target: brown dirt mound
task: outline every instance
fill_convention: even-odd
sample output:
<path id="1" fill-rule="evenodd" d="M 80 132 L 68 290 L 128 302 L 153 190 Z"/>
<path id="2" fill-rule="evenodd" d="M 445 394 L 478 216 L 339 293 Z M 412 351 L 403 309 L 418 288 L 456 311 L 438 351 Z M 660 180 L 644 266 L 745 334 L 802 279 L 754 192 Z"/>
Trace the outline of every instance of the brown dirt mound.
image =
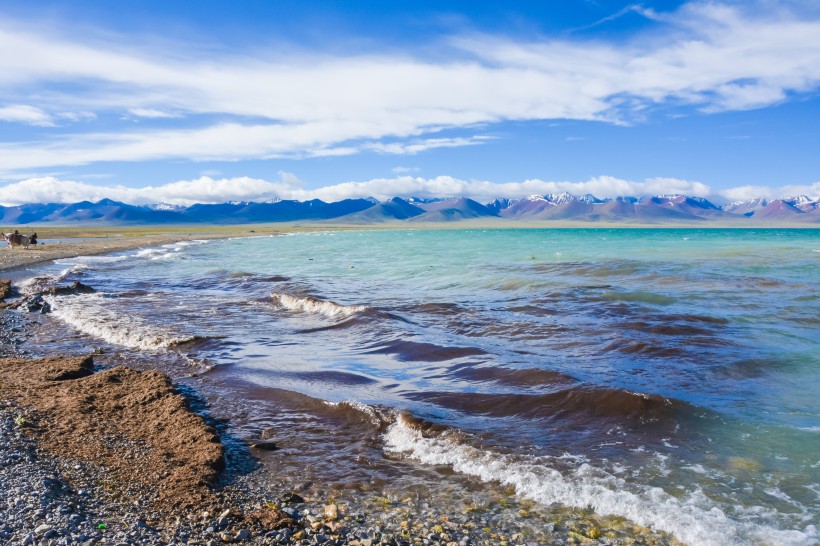
<path id="1" fill-rule="evenodd" d="M 44 448 L 60 456 L 92 464 L 104 469 L 112 494 L 126 497 L 137 496 L 162 503 L 189 504 L 206 499 L 208 489 L 224 466 L 224 448 L 214 430 L 189 409 L 186 399 L 174 391 L 169 377 L 155 371 L 139 372 L 122 366 L 92 374 L 92 358 L 52 358 L 40 360 L 16 359 L 0 359 L 0 396 L 29 411 L 30 421 L 24 425 Z"/>

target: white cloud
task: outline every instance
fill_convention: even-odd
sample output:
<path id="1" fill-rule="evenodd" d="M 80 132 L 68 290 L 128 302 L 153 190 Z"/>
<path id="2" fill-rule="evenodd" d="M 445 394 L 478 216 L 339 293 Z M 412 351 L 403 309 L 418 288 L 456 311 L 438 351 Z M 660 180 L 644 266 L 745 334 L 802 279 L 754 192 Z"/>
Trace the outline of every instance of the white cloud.
<path id="1" fill-rule="evenodd" d="M 61 202 L 68 203 L 86 200 L 93 201 L 108 198 L 132 204 L 148 204 L 162 202 L 183 205 L 198 203 L 218 203 L 237 200 L 252 200 L 259 201 L 276 198 L 281 196 L 300 193 L 298 187 L 294 186 L 292 177 L 284 176 L 283 181 L 273 182 L 247 177 L 215 179 L 205 176 L 192 180 L 174 182 L 158 186 L 149 186 L 141 188 L 131 188 L 123 186 L 103 186 L 64 180 L 54 177 L 33 178 L 10 184 L 0 188 L 0 204 L 7 206 L 29 203 Z"/>
<path id="2" fill-rule="evenodd" d="M 801 185 L 786 185 L 776 188 L 765 186 L 757 186 L 751 185 L 741 186 L 720 191 L 719 195 L 733 202 L 738 201 L 745 201 L 761 197 L 765 197 L 769 199 L 804 195 L 814 199 L 820 199 L 820 182 L 814 182 L 813 184 Z"/>
<path id="3" fill-rule="evenodd" d="M 7 206 L 35 202 L 73 202 L 108 198 L 132 204 L 147 204 L 161 202 L 183 205 L 198 203 L 220 203 L 228 201 L 263 201 L 277 198 L 301 200 L 320 199 L 330 202 L 350 198 L 374 197 L 383 200 L 397 196 L 439 198 L 463 196 L 485 203 L 499 197 L 521 198 L 528 195 L 567 192 L 579 196 L 590 193 L 600 198 L 633 195 L 681 194 L 707 197 L 714 195 L 709 187 L 701 182 L 659 177 L 636 182 L 610 176 L 598 176 L 579 182 L 532 179 L 516 182 L 499 183 L 479 180 L 464 180 L 449 176 L 438 176 L 433 178 L 417 177 L 407 175 L 363 181 L 352 181 L 314 189 L 306 189 L 306 183 L 294 174 L 281 171 L 278 180 L 270 181 L 248 177 L 212 178 L 208 176 L 139 188 L 132 188 L 118 185 L 104 186 L 65 180 L 55 177 L 38 177 L 8 184 L 0 188 L 0 203 Z M 820 181 L 810 185 L 774 187 L 746 186 L 721 191 L 718 195 L 733 201 L 750 199 L 754 197 L 781 197 L 802 194 L 815 198 L 820 197 Z"/>
<path id="4" fill-rule="evenodd" d="M 435 148 L 445 148 L 469 146 L 481 144 L 491 139 L 491 137 L 481 136 L 475 136 L 471 137 L 441 138 L 431 138 L 404 143 L 397 142 L 393 143 L 373 143 L 362 146 L 362 148 L 388 154 L 412 155 Z"/>
<path id="5" fill-rule="evenodd" d="M 396 174 L 407 174 L 420 171 L 420 167 L 397 166 L 393 168 L 390 171 Z"/>
<path id="6" fill-rule="evenodd" d="M 149 118 L 175 118 L 180 116 L 173 113 L 163 111 L 158 109 L 150 108 L 132 108 L 128 111 L 135 116 Z"/>
<path id="7" fill-rule="evenodd" d="M 51 127 L 55 125 L 52 117 L 41 109 L 28 105 L 12 105 L 0 108 L 0 120 L 10 122 L 22 123 L 37 126 Z"/>
<path id="8" fill-rule="evenodd" d="M 773 196 L 774 192 L 772 188 L 764 186 L 746 185 L 727 189 L 719 191 L 719 195 L 725 198 L 731 202 L 744 201 L 750 200 L 759 197 L 764 197 L 769 198 Z"/>
<path id="9" fill-rule="evenodd" d="M 196 179 L 140 188 L 130 188 L 122 186 L 100 186 L 48 177 L 33 178 L 10 184 L 0 189 L 1 198 L 5 205 L 35 202 L 70 202 L 110 198 L 134 204 L 164 202 L 176 204 L 217 203 L 234 200 L 265 200 L 275 198 L 304 200 L 317 198 L 329 201 L 372 196 L 382 200 L 397 196 L 441 197 L 466 196 L 482 201 L 488 201 L 501 196 L 518 197 L 538 193 L 554 193 L 565 191 L 579 195 L 591 193 L 601 197 L 663 193 L 685 193 L 691 195 L 707 195 L 710 189 L 701 183 L 682 180 L 656 178 L 641 182 L 633 182 L 607 176 L 598 177 L 582 182 L 555 182 L 533 179 L 520 182 L 497 183 L 475 180 L 463 180 L 448 176 L 429 178 L 406 176 L 347 182 L 315 189 L 305 189 L 305 183 L 292 173 L 280 172 L 278 182 L 244 177 L 214 179 L 205 175 Z"/>
<path id="10" fill-rule="evenodd" d="M 40 102 L 0 109 L 0 119 L 46 125 L 60 112 L 127 115 L 148 118 L 197 116 L 196 128 L 159 129 L 125 124 L 108 134 L 64 134 L 61 139 L 0 145 L 0 163 L 7 169 L 33 169 L 107 161 L 134 161 L 158 159 L 229 160 L 345 155 L 368 151 L 411 155 L 434 147 L 475 145 L 480 137 L 436 138 L 433 134 L 445 128 L 473 128 L 506 120 L 567 119 L 634 123 L 650 106 L 672 102 L 714 111 L 756 108 L 780 102 L 795 94 L 815 92 L 820 84 L 820 20 L 779 9 L 757 16 L 736 3 L 731 7 L 713 2 L 693 2 L 672 13 L 637 10 L 653 20 L 654 28 L 636 35 L 632 41 L 595 41 L 579 38 L 520 41 L 498 36 L 458 35 L 439 47 L 436 59 L 409 54 L 326 54 L 258 49 L 255 56 L 203 53 L 185 44 L 176 44 L 174 55 L 130 36 L 117 39 L 72 35 L 59 29 L 19 30 L 43 26 L 0 23 L 0 49 L 17 53 L 0 57 L 0 84 L 11 101 L 22 102 L 35 95 Z M 57 87 L 55 81 L 72 84 Z"/>
<path id="11" fill-rule="evenodd" d="M 78 112 L 60 112 L 56 114 L 57 117 L 71 122 L 88 121 L 95 119 L 97 116 L 93 112 L 85 111 Z"/>

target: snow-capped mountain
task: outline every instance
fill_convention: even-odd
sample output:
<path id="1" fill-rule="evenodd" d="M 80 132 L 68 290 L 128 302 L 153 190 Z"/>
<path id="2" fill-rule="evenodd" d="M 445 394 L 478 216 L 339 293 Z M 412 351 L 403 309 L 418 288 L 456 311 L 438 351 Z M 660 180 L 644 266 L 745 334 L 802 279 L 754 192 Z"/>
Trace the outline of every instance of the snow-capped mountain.
<path id="1" fill-rule="evenodd" d="M 164 211 L 179 212 L 184 210 L 188 207 L 181 205 L 177 205 L 166 203 L 147 204 L 147 208 L 157 211 Z"/>
<path id="2" fill-rule="evenodd" d="M 87 201 L 72 204 L 56 203 L 38 203 L 6 207 L 0 206 L 0 220 L 7 225 L 21 225 L 37 223 L 81 224 L 85 223 L 135 225 L 200 223 L 233 224 L 272 222 L 338 221 L 345 223 L 401 222 L 436 222 L 470 220 L 502 221 L 507 218 L 522 221 L 556 221 L 624 223 L 643 224 L 725 222 L 732 226 L 773 224 L 806 225 L 820 224 L 820 200 L 803 195 L 779 199 L 760 198 L 718 206 L 705 198 L 677 194 L 640 197 L 624 196 L 611 199 L 599 199 L 590 194 L 578 197 L 566 192 L 513 198 L 500 197 L 485 205 L 461 196 L 449 199 L 397 198 L 379 203 L 374 199 L 351 199 L 329 203 L 316 199 L 308 201 L 274 200 L 267 202 L 250 202 L 240 201 L 217 204 L 197 204 L 186 207 L 163 203 L 139 206 L 103 199 L 95 203 Z"/>
<path id="3" fill-rule="evenodd" d="M 555 194 L 548 194 L 544 196 L 544 199 L 557 205 L 579 200 L 577 197 L 567 192 L 562 192 Z"/>
<path id="4" fill-rule="evenodd" d="M 819 208 L 820 208 L 820 200 L 816 199 L 812 199 L 804 195 L 797 196 L 789 197 L 784 199 L 785 202 L 804 212 L 810 212 Z"/>
<path id="5" fill-rule="evenodd" d="M 742 215 L 749 215 L 754 212 L 763 208 L 769 204 L 769 200 L 765 198 L 758 198 L 750 200 L 734 202 L 723 206 L 722 210 L 730 213 Z"/>

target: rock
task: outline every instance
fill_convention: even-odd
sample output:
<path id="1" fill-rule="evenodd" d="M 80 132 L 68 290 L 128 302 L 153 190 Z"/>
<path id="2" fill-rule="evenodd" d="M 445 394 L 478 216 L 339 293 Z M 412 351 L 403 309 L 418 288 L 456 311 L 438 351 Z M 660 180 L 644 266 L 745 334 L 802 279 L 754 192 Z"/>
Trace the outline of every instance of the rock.
<path id="1" fill-rule="evenodd" d="M 11 295 L 11 281 L 6 279 L 0 279 L 0 301 L 4 300 Z"/>
<path id="2" fill-rule="evenodd" d="M 51 529 L 51 527 L 47 524 L 42 524 L 35 528 L 34 532 L 37 536 L 43 534 Z"/>
<path id="3" fill-rule="evenodd" d="M 280 502 L 286 504 L 300 504 L 305 503 L 305 499 L 299 495 L 291 492 L 285 494 L 280 498 Z"/>
<path id="4" fill-rule="evenodd" d="M 290 515 L 275 507 L 261 509 L 248 515 L 249 518 L 255 521 L 266 530 L 277 530 L 291 527 L 295 525 L 295 519 Z"/>
<path id="5" fill-rule="evenodd" d="M 32 296 L 22 301 L 17 307 L 23 307 L 29 312 L 33 312 L 38 311 L 42 313 L 47 313 L 50 309 L 50 305 L 39 295 Z"/>
<path id="6" fill-rule="evenodd" d="M 67 286 L 52 286 L 47 289 L 43 293 L 51 295 L 63 295 L 84 294 L 97 292 L 95 289 L 78 281 L 76 281 Z"/>
<path id="7" fill-rule="evenodd" d="M 256 449 L 262 450 L 269 451 L 277 450 L 278 448 L 275 442 L 267 440 L 262 440 L 264 441 L 259 441 L 252 443 L 250 447 Z"/>
<path id="8" fill-rule="evenodd" d="M 334 520 L 338 519 L 338 508 L 336 504 L 331 504 L 324 507 L 324 514 L 327 519 Z"/>
<path id="9" fill-rule="evenodd" d="M 238 541 L 247 540 L 251 537 L 251 534 L 249 530 L 245 529 L 240 529 L 234 537 L 234 539 Z"/>
<path id="10" fill-rule="evenodd" d="M 266 440 L 273 438 L 275 436 L 276 430 L 273 428 L 267 428 L 263 430 L 262 430 L 260 434 L 260 438 Z"/>

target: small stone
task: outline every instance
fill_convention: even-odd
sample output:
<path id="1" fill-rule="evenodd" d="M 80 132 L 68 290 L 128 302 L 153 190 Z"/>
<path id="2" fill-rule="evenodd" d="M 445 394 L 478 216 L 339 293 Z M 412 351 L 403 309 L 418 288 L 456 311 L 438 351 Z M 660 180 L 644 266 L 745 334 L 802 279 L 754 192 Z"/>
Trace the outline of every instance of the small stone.
<path id="1" fill-rule="evenodd" d="M 338 519 L 338 508 L 336 504 L 332 504 L 325 506 L 324 511 L 325 517 L 331 520 L 334 520 Z"/>
<path id="2" fill-rule="evenodd" d="M 242 529 L 234 536 L 235 540 L 247 540 L 250 538 L 251 534 L 249 530 L 247 529 Z"/>
<path id="3" fill-rule="evenodd" d="M 47 524 L 42 524 L 35 528 L 34 532 L 36 535 L 40 535 L 45 533 L 51 529 L 51 527 Z"/>
<path id="4" fill-rule="evenodd" d="M 287 504 L 301 504 L 305 502 L 304 498 L 297 494 L 292 492 L 290 492 L 285 494 L 281 497 L 280 502 Z"/>
<path id="5" fill-rule="evenodd" d="M 272 441 L 266 441 L 262 440 L 264 441 L 259 441 L 251 444 L 251 448 L 267 451 L 273 451 L 278 449 L 276 443 Z"/>

